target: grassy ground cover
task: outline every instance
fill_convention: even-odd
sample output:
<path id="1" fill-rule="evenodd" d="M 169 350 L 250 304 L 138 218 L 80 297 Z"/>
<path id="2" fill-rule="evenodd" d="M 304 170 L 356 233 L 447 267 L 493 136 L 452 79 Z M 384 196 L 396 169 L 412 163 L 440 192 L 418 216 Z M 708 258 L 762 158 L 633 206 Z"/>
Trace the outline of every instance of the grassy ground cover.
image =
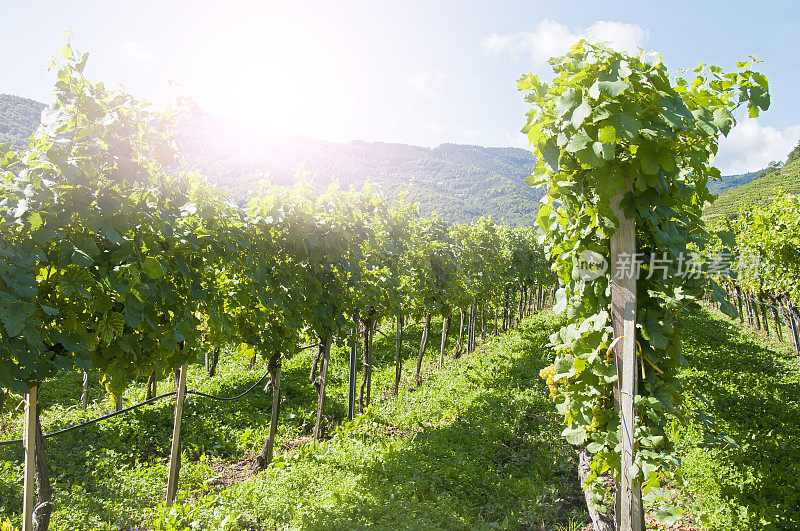
<path id="1" fill-rule="evenodd" d="M 340 351 L 333 356 L 327 413 L 331 419 L 330 439 L 315 445 L 308 436 L 313 426 L 315 395 L 308 382 L 310 351 L 286 363 L 283 381 L 284 394 L 276 464 L 255 477 L 251 471 L 252 457 L 265 439 L 271 396 L 259 389 L 235 403 L 220 403 L 193 396 L 187 404 L 179 501 L 173 508 L 162 507 L 173 406 L 166 401 L 46 442 L 55 489 L 53 529 L 350 529 L 354 528 L 527 529 L 578 529 L 586 516 L 576 481 L 574 452 L 560 437 L 561 427 L 537 372 L 550 361 L 546 338 L 559 324 L 551 315 L 529 319 L 521 327 L 490 342 L 485 349 L 435 370 L 435 348 L 429 352 L 422 388 L 414 385 L 412 355 L 421 331 L 412 326 L 406 342 L 406 374 L 398 398 L 391 397 L 393 338 L 377 335 L 374 407 L 352 423 L 337 423 L 345 414 L 346 356 Z M 786 349 L 769 345 L 718 314 L 705 310 L 689 317 L 684 349 L 691 367 L 686 373 L 685 423 L 677 429 L 676 450 L 682 461 L 683 495 L 691 507 L 692 519 L 707 529 L 800 529 L 800 369 L 797 358 Z M 70 374 L 43 385 L 44 427 L 46 433 L 113 408 L 107 397 L 92 404 L 86 413 L 78 411 L 79 376 Z M 214 394 L 232 395 L 249 386 L 266 370 L 263 362 L 248 371 L 246 359 L 231 353 L 224 355 L 218 376 L 210 381 L 199 364 L 191 369 L 189 386 Z M 0 512 L 18 526 L 21 504 L 21 448 L 0 447 Z M 19 420 L 4 416 L 1 435 L 7 439 L 19 436 Z M 131 403 L 144 397 L 143 385 L 134 386 L 126 397 Z M 104 397 L 101 387 L 94 386 L 92 396 Z"/>
<path id="2" fill-rule="evenodd" d="M 266 437 L 271 397 L 259 389 L 233 404 L 192 397 L 185 408 L 183 450 L 179 503 L 172 509 L 158 508 L 164 493 L 173 405 L 167 401 L 46 441 L 55 490 L 52 529 L 211 528 L 350 528 L 368 524 L 374 527 L 472 528 L 564 526 L 583 520 L 575 477 L 573 451 L 559 438 L 560 428 L 537 375 L 549 355 L 544 345 L 556 324 L 552 317 L 539 317 L 489 343 L 486 350 L 459 360 L 449 360 L 443 370 L 435 371 L 436 348 L 430 348 L 422 388 L 414 387 L 412 356 L 421 334 L 418 326 L 407 333 L 405 375 L 398 398 L 390 397 L 394 337 L 378 335 L 375 348 L 374 407 L 354 423 L 331 428 L 333 438 L 318 445 L 309 442 L 317 396 L 308 383 L 311 355 L 309 350 L 284 365 L 278 463 L 254 478 L 250 472 L 251 458 Z M 43 423 L 45 434 L 112 408 L 108 397 L 92 404 L 86 414 L 76 408 L 81 385 L 77 374 L 46 382 L 42 387 Z M 234 395 L 256 380 L 265 369 L 264 362 L 248 371 L 246 359 L 230 353 L 223 358 L 218 375 L 210 381 L 199 364 L 190 369 L 189 387 L 220 395 Z M 0 448 L 0 510 L 18 524 L 20 511 L 22 452 L 17 446 Z M 332 419 L 345 417 L 347 357 L 340 351 L 333 354 L 326 411 Z M 2 438 L 19 436 L 19 419 L 4 419 Z M 134 386 L 125 396 L 130 403 L 143 399 L 143 385 Z M 101 387 L 93 386 L 92 396 L 104 397 Z M 165 380 L 158 390 L 169 388 Z"/>
<path id="3" fill-rule="evenodd" d="M 800 529 L 800 375 L 800 362 L 786 347 L 776 347 L 742 329 L 740 325 L 717 313 L 705 310 L 689 320 L 689 329 L 684 344 L 685 354 L 692 368 L 686 372 L 685 386 L 690 395 L 685 406 L 690 421 L 682 430 L 677 446 L 681 457 L 687 492 L 693 495 L 695 518 L 707 528 L 717 530 Z"/>

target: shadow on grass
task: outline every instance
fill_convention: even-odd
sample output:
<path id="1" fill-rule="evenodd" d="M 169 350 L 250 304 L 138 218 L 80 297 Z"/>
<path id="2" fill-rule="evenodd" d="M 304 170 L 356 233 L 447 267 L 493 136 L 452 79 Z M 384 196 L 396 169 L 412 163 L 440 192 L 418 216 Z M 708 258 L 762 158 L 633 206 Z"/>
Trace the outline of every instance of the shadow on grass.
<path id="1" fill-rule="evenodd" d="M 311 529 L 406 528 L 445 529 L 490 528 L 527 529 L 552 529 L 558 524 L 581 521 L 585 512 L 576 474 L 574 450 L 560 438 L 561 425 L 538 377 L 539 370 L 549 363 L 550 352 L 544 346 L 553 325 L 536 321 L 521 328 L 518 338 L 497 341 L 484 353 L 473 354 L 429 381 L 429 404 L 415 392 L 400 393 L 401 408 L 427 408 L 450 389 L 469 397 L 455 419 L 424 422 L 417 426 L 401 426 L 417 433 L 403 442 L 369 435 L 361 444 L 373 446 L 374 458 L 367 462 L 353 463 L 359 457 L 335 448 L 336 443 L 347 447 L 349 442 L 332 441 L 333 448 L 323 450 L 322 463 L 313 466 L 320 472 L 308 474 L 290 468 L 280 474 L 289 484 L 279 494 L 288 498 L 297 497 L 298 506 L 271 513 L 264 502 L 280 488 L 270 478 L 260 477 L 246 487 L 249 496 L 240 497 L 235 489 L 231 494 L 233 506 L 224 509 L 251 515 L 255 525 L 267 528 L 288 525 Z M 380 425 L 398 422 L 393 418 L 384 418 L 378 413 Z M 335 504 L 324 503 L 333 496 Z"/>
<path id="2" fill-rule="evenodd" d="M 713 458 L 713 477 L 706 479 L 714 482 L 723 501 L 731 512 L 740 514 L 741 523 L 750 526 L 800 530 L 800 444 L 800 369 L 796 356 L 771 350 L 744 336 L 739 328 L 728 321 L 704 311 L 688 322 L 685 342 L 689 363 L 693 368 L 689 373 L 686 387 L 700 393 L 708 403 L 700 400 L 694 404 L 698 412 L 714 418 L 719 431 L 733 438 L 737 444 L 725 446 L 714 445 L 708 450 Z M 705 429 L 706 442 L 718 435 Z"/>
<path id="3" fill-rule="evenodd" d="M 455 386 L 453 392 L 474 392 L 470 406 L 445 426 L 426 427 L 403 448 L 386 454 L 382 461 L 370 463 L 357 492 L 343 496 L 336 510 L 321 509 L 307 525 L 313 527 L 321 522 L 343 527 L 393 521 L 415 506 L 422 516 L 418 527 L 426 527 L 423 514 L 445 528 L 469 527 L 484 522 L 515 522 L 523 527 L 537 527 L 543 522 L 563 521 L 576 512 L 573 454 L 559 436 L 560 427 L 537 376 L 549 354 L 542 347 L 553 327 L 541 323 L 524 327 L 513 348 L 522 350 L 522 355 L 491 356 L 479 353 L 456 363 L 455 375 L 465 381 L 454 383 L 436 375 L 428 375 L 426 386 L 442 387 Z M 74 525 L 84 528 L 114 528 L 116 522 L 137 522 L 162 499 L 173 418 L 174 400 L 166 400 L 45 442 L 55 493 L 55 516 L 74 514 Z M 271 395 L 258 388 L 236 402 L 221 402 L 190 395 L 183 414 L 182 447 L 186 458 L 180 479 L 185 490 L 209 477 L 198 458 L 237 459 L 259 448 L 268 431 Z M 282 434 L 309 434 L 313 425 L 317 397 L 308 380 L 312 352 L 307 350 L 286 363 L 282 380 Z M 201 364 L 192 365 L 189 373 L 197 375 L 189 386 L 220 396 L 233 396 L 252 385 L 267 368 L 261 360 L 254 370 L 245 370 L 246 361 L 223 355 L 218 376 L 208 381 Z M 0 475 L 0 504 L 4 513 L 18 517 L 21 507 L 21 484 L 17 484 L 22 460 L 21 447 L 0 448 L 4 469 Z M 347 356 L 340 348 L 332 353 L 325 413 L 331 427 L 346 414 Z M 412 390 L 414 365 L 421 335 L 420 324 L 406 330 L 403 343 L 404 375 L 399 398 L 405 408 L 432 408 L 430 404 L 415 404 L 426 392 Z M 380 369 L 374 374 L 373 397 L 392 386 L 395 342 L 392 329 L 386 338 L 376 333 L 373 358 Z M 80 391 L 80 375 L 65 375 L 49 386 L 48 404 L 76 404 Z M 46 433 L 75 423 L 82 414 L 72 410 L 62 417 L 47 420 Z M 432 333 L 425 360 L 438 360 L 440 335 Z M 448 347 L 448 362 L 458 336 L 452 327 Z M 434 320 L 431 331 L 441 330 L 441 320 Z M 93 382 L 92 389 L 100 397 L 104 390 Z M 394 418 L 385 418 L 385 424 L 394 425 Z M 410 520 L 400 518 L 406 528 Z M 162 381 L 160 392 L 168 390 Z M 448 400 L 443 393 L 436 400 Z"/>

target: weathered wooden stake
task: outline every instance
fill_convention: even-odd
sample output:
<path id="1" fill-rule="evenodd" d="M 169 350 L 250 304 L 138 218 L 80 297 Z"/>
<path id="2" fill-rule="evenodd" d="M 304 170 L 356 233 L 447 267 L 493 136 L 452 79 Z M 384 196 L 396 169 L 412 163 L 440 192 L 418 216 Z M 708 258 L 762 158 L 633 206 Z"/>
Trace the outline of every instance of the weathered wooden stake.
<path id="1" fill-rule="evenodd" d="M 277 429 L 279 410 L 280 412 L 280 382 L 282 370 L 282 365 L 280 359 L 276 363 L 275 373 L 272 392 L 273 392 L 273 397 L 269 438 L 270 443 L 268 451 L 267 460 L 268 464 L 272 459 L 274 444 Z"/>
<path id="2" fill-rule="evenodd" d="M 186 383 L 188 368 L 188 364 L 184 363 L 179 371 L 177 394 L 174 415 L 174 420 L 172 440 L 166 497 L 166 501 L 167 505 L 172 505 L 176 495 L 181 461 L 180 442 L 182 418 L 182 414 L 186 392 Z"/>
<path id="3" fill-rule="evenodd" d="M 481 333 L 482 345 L 485 345 L 486 341 L 486 317 L 485 302 L 482 302 L 481 307 Z"/>
<path id="4" fill-rule="evenodd" d="M 753 310 L 754 315 L 757 329 L 760 330 L 762 329 L 762 325 L 761 325 L 759 313 L 759 307 L 757 299 L 755 293 L 751 298 L 751 306 Z"/>
<path id="5" fill-rule="evenodd" d="M 363 413 L 366 406 L 370 405 L 371 397 L 371 384 L 372 358 L 371 354 L 372 346 L 373 322 L 371 318 L 373 311 L 370 311 L 369 318 L 362 320 L 362 367 L 363 365 L 361 384 L 359 388 L 359 410 Z"/>
<path id="6" fill-rule="evenodd" d="M 257 458 L 256 470 L 264 470 L 272 461 L 280 407 L 280 383 L 282 366 L 279 352 L 275 352 L 269 364 L 269 368 L 271 373 L 272 393 L 272 405 L 270 427 L 268 438 L 262 449 L 262 453 Z"/>
<path id="7" fill-rule="evenodd" d="M 84 371 L 83 373 L 81 403 L 81 407 L 84 412 L 87 408 L 88 402 L 89 376 L 88 371 Z"/>
<path id="8" fill-rule="evenodd" d="M 637 366 L 635 350 L 636 318 L 636 302 L 626 302 L 624 313 L 623 359 L 621 393 L 622 454 L 621 458 L 622 478 L 620 483 L 621 497 L 620 525 L 619 529 L 636 531 L 641 530 L 640 524 L 642 517 L 642 506 L 640 486 L 630 475 L 630 468 L 634 461 L 634 444 L 635 412 L 634 405 L 637 383 Z"/>
<path id="9" fill-rule="evenodd" d="M 474 351 L 475 347 L 475 337 L 476 315 L 476 304 L 477 303 L 473 302 L 470 308 L 469 320 L 468 331 L 468 354 L 470 354 Z"/>
<path id="10" fill-rule="evenodd" d="M 772 313 L 775 326 L 776 333 L 779 341 L 784 342 L 783 337 L 781 325 L 780 318 L 778 311 L 776 298 L 772 295 L 769 295 L 768 298 L 770 304 L 770 308 Z"/>
<path id="11" fill-rule="evenodd" d="M 452 357 L 457 358 L 461 355 L 461 351 L 463 346 L 464 326 L 465 313 L 462 309 L 460 312 L 460 317 L 459 334 L 455 350 Z"/>
<path id="12" fill-rule="evenodd" d="M 503 295 L 501 298 L 501 302 L 503 310 L 502 313 L 503 317 L 501 331 L 504 332 L 507 328 L 506 323 L 507 325 L 507 300 L 506 291 L 505 289 Z"/>
<path id="13" fill-rule="evenodd" d="M 423 331 L 416 365 L 415 380 L 418 387 L 422 384 L 421 375 L 421 368 L 424 355 L 427 347 L 430 329 L 431 319 L 431 314 L 429 310 L 425 312 Z"/>
<path id="14" fill-rule="evenodd" d="M 636 257 L 635 220 L 626 216 L 620 205 L 622 198 L 631 188 L 632 183 L 629 179 L 626 189 L 619 192 L 610 205 L 619 222 L 618 227 L 611 239 L 612 311 L 612 322 L 615 340 L 619 339 L 614 348 L 618 379 L 614 391 L 615 407 L 620 414 L 622 437 L 621 475 L 617 490 L 616 503 L 616 512 L 617 528 L 622 531 L 638 531 L 642 530 L 643 514 L 640 484 L 631 477 L 630 466 L 633 462 L 634 427 L 635 421 L 634 401 L 636 393 L 636 320 L 638 267 Z"/>
<path id="15" fill-rule="evenodd" d="M 396 396 L 398 391 L 400 390 L 400 379 L 403 375 L 403 313 L 397 313 L 397 331 L 394 338 L 394 384 L 392 387 L 392 394 Z"/>
<path id="16" fill-rule="evenodd" d="M 352 334 L 352 345 L 350 350 L 348 392 L 348 407 L 347 420 L 352 421 L 354 416 L 356 397 L 357 358 L 357 350 L 359 338 L 358 329 L 359 318 L 358 311 L 355 311 L 354 320 L 355 327 Z"/>
<path id="17" fill-rule="evenodd" d="M 442 333 L 441 337 L 440 354 L 438 364 L 438 368 L 442 367 L 444 363 L 444 358 L 447 342 L 447 337 L 450 325 L 451 316 L 449 314 L 443 317 Z"/>
<path id="18" fill-rule="evenodd" d="M 800 331 L 798 331 L 798 323 L 796 319 L 797 311 L 796 307 L 791 306 L 787 301 L 787 307 L 790 324 L 796 351 L 800 356 Z"/>
<path id="19" fill-rule="evenodd" d="M 402 313 L 398 313 L 396 321 L 395 355 L 395 378 L 392 390 L 392 394 L 396 396 L 398 394 L 400 381 L 402 376 L 402 344 L 403 328 L 404 322 Z"/>
<path id="20" fill-rule="evenodd" d="M 737 298 L 738 309 L 739 313 L 739 322 L 744 323 L 743 309 L 742 304 L 741 292 L 740 287 L 736 286 L 734 287 Z"/>
<path id="21" fill-rule="evenodd" d="M 324 406 L 327 378 L 329 367 L 329 361 L 332 337 L 328 335 L 323 341 L 323 349 L 321 362 L 320 383 L 318 394 L 318 401 L 316 421 L 313 433 L 314 441 L 318 441 L 322 438 L 323 428 Z"/>
<path id="22" fill-rule="evenodd" d="M 23 440 L 24 452 L 23 504 L 23 512 L 22 531 L 33 531 L 33 514 L 35 502 L 35 442 L 36 414 L 38 399 L 38 386 L 34 385 L 27 393 L 26 401 Z"/>

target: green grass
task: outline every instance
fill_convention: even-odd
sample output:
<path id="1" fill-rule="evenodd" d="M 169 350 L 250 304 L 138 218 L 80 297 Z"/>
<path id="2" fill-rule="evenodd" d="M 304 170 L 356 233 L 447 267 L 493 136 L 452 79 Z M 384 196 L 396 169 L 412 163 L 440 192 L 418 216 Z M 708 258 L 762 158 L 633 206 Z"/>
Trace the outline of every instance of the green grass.
<path id="1" fill-rule="evenodd" d="M 800 391 L 800 364 L 797 357 L 786 348 L 776 350 L 744 332 L 738 324 L 718 314 L 704 313 L 691 319 L 684 345 L 686 357 L 693 368 L 686 373 L 685 387 L 691 398 L 687 400 L 686 409 L 693 420 L 687 425 L 677 445 L 688 490 L 693 495 L 697 518 L 712 530 L 800 529 Z M 711 417 L 714 428 L 704 427 L 698 418 Z M 733 438 L 735 445 L 725 440 L 724 435 Z"/>
<path id="2" fill-rule="evenodd" d="M 729 217 L 737 215 L 740 210 L 757 205 L 767 205 L 778 190 L 781 189 L 787 192 L 796 194 L 800 193 L 800 159 L 788 163 L 778 172 L 756 179 L 739 187 L 727 190 L 721 193 L 713 204 L 706 208 L 704 215 L 708 217 Z"/>
<path id="3" fill-rule="evenodd" d="M 404 346 L 407 356 L 400 396 L 391 397 L 393 338 L 377 335 L 374 407 L 354 423 L 339 423 L 345 412 L 347 361 L 344 351 L 333 352 L 327 413 L 332 438 L 316 445 L 307 441 L 314 422 L 315 394 L 307 382 L 311 353 L 306 352 L 287 363 L 282 381 L 286 399 L 282 408 L 276 464 L 254 478 L 248 471 L 251 457 L 266 437 L 271 397 L 259 389 L 236 403 L 222 403 L 191 396 L 185 410 L 182 467 L 178 503 L 172 508 L 162 507 L 173 406 L 165 401 L 46 442 L 55 490 L 52 529 L 350 529 L 354 528 L 499 529 L 569 529 L 583 522 L 585 511 L 577 484 L 574 451 L 560 438 L 561 425 L 537 372 L 551 361 L 546 338 L 560 324 L 548 314 L 527 321 L 521 327 L 490 342 L 485 349 L 435 370 L 436 347 L 429 350 L 422 388 L 413 386 L 413 352 L 420 338 L 419 326 L 411 327 Z M 737 324 L 707 310 L 690 316 L 683 347 L 692 368 L 685 373 L 686 420 L 675 446 L 682 463 L 683 491 L 694 516 L 706 529 L 796 529 L 800 527 L 800 369 L 796 356 L 749 337 Z M 106 397 L 93 404 L 87 413 L 78 412 L 79 375 L 65 375 L 42 386 L 45 433 L 112 408 Z M 191 368 L 189 386 L 217 394 L 232 395 L 252 384 L 265 370 L 264 361 L 250 371 L 245 360 L 230 352 L 223 357 L 219 375 L 210 381 L 199 364 Z M 20 525 L 22 450 L 15 446 L 0 448 L 0 513 Z M 3 416 L 2 438 L 19 437 L 19 417 Z M 144 386 L 136 384 L 125 397 L 130 403 L 142 399 Z M 92 396 L 105 397 L 99 385 L 93 385 Z"/>
<path id="4" fill-rule="evenodd" d="M 420 339 L 420 326 L 411 327 L 404 345 L 407 356 L 400 396 L 392 398 L 389 392 L 393 376 L 393 337 L 376 336 L 373 410 L 354 425 L 335 427 L 346 411 L 346 357 L 343 351 L 333 352 L 326 411 L 334 438 L 319 445 L 296 445 L 306 439 L 313 426 L 316 397 L 308 382 L 310 350 L 285 364 L 277 466 L 227 490 L 219 483 L 231 470 L 243 469 L 266 438 L 271 397 L 259 389 L 234 403 L 222 403 L 191 396 L 185 408 L 179 504 L 168 510 L 158 509 L 164 494 L 173 405 L 168 400 L 45 442 L 55 491 L 52 529 L 126 529 L 137 525 L 181 528 L 196 520 L 198 529 L 257 525 L 264 528 L 349 527 L 368 524 L 379 528 L 414 527 L 464 528 L 500 526 L 551 527 L 583 519 L 571 448 L 560 439 L 560 425 L 537 374 L 549 355 L 544 345 L 556 325 L 552 318 L 538 318 L 490 343 L 485 351 L 449 363 L 439 372 L 432 365 L 438 354 L 438 340 L 429 347 L 422 388 L 413 386 L 413 353 Z M 42 385 L 43 423 L 45 434 L 112 408 L 108 397 L 92 404 L 86 414 L 77 409 L 80 384 L 79 375 L 66 375 Z M 233 395 L 253 383 L 265 370 L 264 362 L 247 371 L 246 361 L 231 353 L 224 355 L 218 376 L 209 381 L 200 365 L 191 366 L 188 387 L 222 395 Z M 16 446 L 0 448 L 0 512 L 20 524 L 22 450 Z M 21 420 L 4 418 L 3 439 L 19 436 Z M 141 400 L 144 392 L 141 382 L 126 393 L 126 403 Z M 101 387 L 93 385 L 91 396 L 105 397 Z"/>
<path id="5" fill-rule="evenodd" d="M 281 461 L 258 476 L 223 491 L 162 512 L 158 528 L 222 529 L 228 527 L 250 529 L 348 529 L 368 527 L 380 529 L 426 528 L 433 529 L 553 528 L 583 519 L 582 501 L 577 484 L 574 451 L 561 439 L 559 422 L 537 376 L 549 354 L 544 345 L 555 324 L 551 318 L 538 318 L 492 343 L 485 353 L 477 352 L 430 376 L 420 390 L 406 386 L 396 399 L 378 401 L 373 411 L 334 435 L 333 440 L 303 448 L 301 457 Z M 388 371 L 378 376 L 379 388 L 388 385 Z"/>

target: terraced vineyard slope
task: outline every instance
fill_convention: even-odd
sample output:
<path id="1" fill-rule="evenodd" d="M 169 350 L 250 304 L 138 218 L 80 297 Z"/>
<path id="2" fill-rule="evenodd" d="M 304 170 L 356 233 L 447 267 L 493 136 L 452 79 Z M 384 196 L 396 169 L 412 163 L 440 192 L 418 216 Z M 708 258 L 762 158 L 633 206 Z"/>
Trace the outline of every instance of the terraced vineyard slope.
<path id="1" fill-rule="evenodd" d="M 780 170 L 756 179 L 740 187 L 727 190 L 721 193 L 714 204 L 705 209 L 705 217 L 730 216 L 735 216 L 741 209 L 757 205 L 767 205 L 778 190 L 782 189 L 787 192 L 796 194 L 800 193 L 800 158 L 788 162 Z"/>

